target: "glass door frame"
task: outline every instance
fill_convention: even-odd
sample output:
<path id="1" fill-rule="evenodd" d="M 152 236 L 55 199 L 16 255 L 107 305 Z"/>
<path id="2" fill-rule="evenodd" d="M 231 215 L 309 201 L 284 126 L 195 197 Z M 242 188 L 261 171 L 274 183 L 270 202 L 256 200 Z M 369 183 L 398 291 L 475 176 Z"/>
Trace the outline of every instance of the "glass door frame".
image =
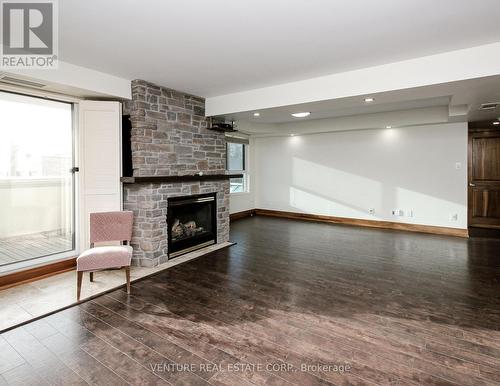
<path id="1" fill-rule="evenodd" d="M 72 249 L 70 250 L 38 257 L 35 257 L 5 265 L 0 266 L 0 275 L 8 274 L 49 264 L 77 257 L 80 249 L 79 214 L 80 202 L 79 191 L 80 181 L 78 171 L 75 172 L 68 169 L 68 173 L 72 173 L 71 180 L 72 186 L 71 190 L 72 200 L 71 220 L 72 232 Z M 79 112 L 78 103 L 80 99 L 68 96 L 51 93 L 39 92 L 35 90 L 20 90 L 16 87 L 1 85 L 0 92 L 15 94 L 23 96 L 42 99 L 71 105 L 71 122 L 72 126 L 71 131 L 72 139 L 71 143 L 72 147 L 72 169 L 78 168 L 80 154 L 78 141 L 79 135 L 78 121 L 79 123 Z"/>

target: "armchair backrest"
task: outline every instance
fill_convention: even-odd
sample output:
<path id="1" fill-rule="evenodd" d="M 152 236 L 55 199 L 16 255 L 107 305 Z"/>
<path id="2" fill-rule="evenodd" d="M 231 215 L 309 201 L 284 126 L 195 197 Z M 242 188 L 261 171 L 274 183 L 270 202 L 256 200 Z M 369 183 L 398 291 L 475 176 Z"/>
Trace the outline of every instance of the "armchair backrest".
<path id="1" fill-rule="evenodd" d="M 132 236 L 133 216 L 133 211 L 118 211 L 114 212 L 110 212 L 90 213 L 90 243 L 112 241 L 125 241 L 130 242 Z"/>

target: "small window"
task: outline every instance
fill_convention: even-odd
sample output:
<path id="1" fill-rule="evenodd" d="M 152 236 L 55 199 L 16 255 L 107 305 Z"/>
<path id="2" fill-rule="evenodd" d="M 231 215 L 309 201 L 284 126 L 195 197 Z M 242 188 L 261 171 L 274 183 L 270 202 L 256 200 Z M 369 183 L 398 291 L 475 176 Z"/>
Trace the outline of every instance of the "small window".
<path id="1" fill-rule="evenodd" d="M 230 193 L 243 193 L 248 191 L 248 177 L 246 171 L 246 145 L 241 143 L 227 142 L 227 170 L 231 172 L 236 173 L 243 174 L 243 177 L 235 178 L 230 178 Z"/>
<path id="2" fill-rule="evenodd" d="M 230 181 L 230 193 L 241 193 L 246 192 L 245 180 L 244 176 L 240 178 L 231 178 Z"/>
<path id="3" fill-rule="evenodd" d="M 230 171 L 245 171 L 245 146 L 244 144 L 228 142 L 227 145 L 227 169 Z"/>

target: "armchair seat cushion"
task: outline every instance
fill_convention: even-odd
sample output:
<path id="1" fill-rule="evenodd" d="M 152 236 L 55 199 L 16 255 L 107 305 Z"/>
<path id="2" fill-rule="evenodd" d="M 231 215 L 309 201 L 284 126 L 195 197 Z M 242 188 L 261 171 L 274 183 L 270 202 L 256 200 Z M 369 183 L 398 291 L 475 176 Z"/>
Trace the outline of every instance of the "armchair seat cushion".
<path id="1" fill-rule="evenodd" d="M 130 245 L 121 245 L 119 246 L 105 246 L 95 247 L 85 251 L 77 259 L 77 271 L 91 271 L 110 268 L 117 268 L 130 265 L 133 249 Z"/>

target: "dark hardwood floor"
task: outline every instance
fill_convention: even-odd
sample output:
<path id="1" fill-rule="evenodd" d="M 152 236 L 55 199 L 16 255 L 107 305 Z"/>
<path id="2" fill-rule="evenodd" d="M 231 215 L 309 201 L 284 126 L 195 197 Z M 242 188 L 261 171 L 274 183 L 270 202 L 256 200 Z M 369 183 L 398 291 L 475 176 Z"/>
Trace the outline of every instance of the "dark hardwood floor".
<path id="1" fill-rule="evenodd" d="M 500 240 L 466 239 L 341 226 L 272 218 L 254 217 L 231 223 L 231 238 L 237 245 L 180 265 L 133 284 L 131 297 L 119 290 L 0 335 L 0 384 L 69 384 L 276 385 L 313 385 L 342 384 L 485 385 L 500 384 Z"/>

